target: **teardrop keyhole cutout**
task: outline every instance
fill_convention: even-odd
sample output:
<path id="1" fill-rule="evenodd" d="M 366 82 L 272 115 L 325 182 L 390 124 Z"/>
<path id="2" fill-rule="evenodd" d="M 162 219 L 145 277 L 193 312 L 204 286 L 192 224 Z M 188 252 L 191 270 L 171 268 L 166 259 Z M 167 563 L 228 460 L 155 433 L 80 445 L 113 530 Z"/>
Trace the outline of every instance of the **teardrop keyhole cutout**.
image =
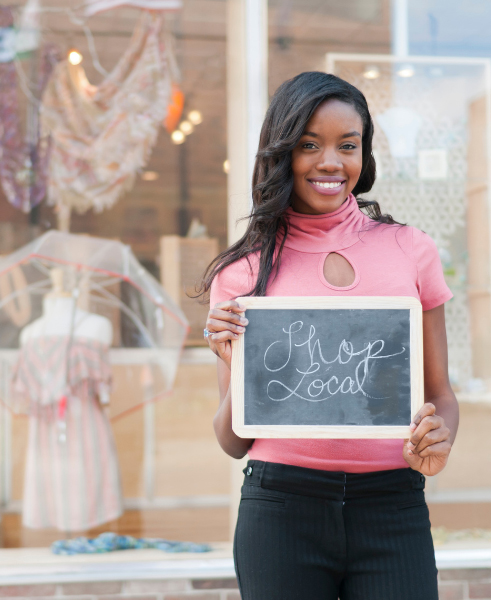
<path id="1" fill-rule="evenodd" d="M 327 254 L 323 267 L 323 271 L 324 277 L 329 284 L 336 287 L 347 287 L 353 284 L 355 280 L 355 273 L 354 269 L 348 260 L 341 255 L 334 252 Z"/>

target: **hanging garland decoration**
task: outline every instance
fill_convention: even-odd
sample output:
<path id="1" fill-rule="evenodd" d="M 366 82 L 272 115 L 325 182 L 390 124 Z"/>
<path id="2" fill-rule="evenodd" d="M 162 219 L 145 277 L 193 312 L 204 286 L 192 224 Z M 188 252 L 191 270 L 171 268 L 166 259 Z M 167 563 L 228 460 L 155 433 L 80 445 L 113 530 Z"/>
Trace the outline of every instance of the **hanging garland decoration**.
<path id="1" fill-rule="evenodd" d="M 13 55 L 11 60 L 0 62 L 0 183 L 8 201 L 16 208 L 27 213 L 42 201 L 46 193 L 47 177 L 50 149 L 49 138 L 40 138 L 37 118 L 38 106 L 29 99 L 32 122 L 28 137 L 23 134 L 22 120 L 19 114 L 20 99 L 18 75 Z M 41 63 L 33 96 L 40 96 L 59 57 L 58 50 L 52 45 L 48 45 L 40 50 Z M 10 7 L 0 7 L 0 28 L 13 31 L 13 16 Z"/>
<path id="2" fill-rule="evenodd" d="M 170 91 L 170 78 L 165 49 L 160 40 L 162 16 L 144 12 L 126 51 L 114 69 L 99 86 L 91 85 L 81 64 L 73 65 L 64 60 L 57 66 L 47 86 L 42 101 L 41 126 L 42 134 L 52 136 L 52 148 L 49 168 L 48 203 L 62 209 L 74 209 L 81 213 L 91 208 L 98 212 L 111 207 L 124 193 L 132 188 L 137 174 L 147 163 L 156 140 L 160 124 L 167 113 Z"/>

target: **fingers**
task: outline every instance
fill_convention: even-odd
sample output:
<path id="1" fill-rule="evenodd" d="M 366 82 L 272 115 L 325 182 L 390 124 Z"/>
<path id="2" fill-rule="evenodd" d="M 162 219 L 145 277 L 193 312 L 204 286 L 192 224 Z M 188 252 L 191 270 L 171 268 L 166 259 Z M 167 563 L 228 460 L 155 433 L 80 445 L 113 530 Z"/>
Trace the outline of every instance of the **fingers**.
<path id="1" fill-rule="evenodd" d="M 451 445 L 449 441 L 444 441 L 430 445 L 418 453 L 420 458 L 437 457 L 448 457 L 450 453 L 451 449 Z"/>
<path id="2" fill-rule="evenodd" d="M 230 368 L 231 352 L 231 346 L 230 342 L 238 338 L 238 335 L 230 331 L 224 331 L 222 332 L 216 333 L 209 335 L 206 339 L 210 348 L 215 355 L 224 360 L 228 367 Z"/>
<path id="3" fill-rule="evenodd" d="M 225 330 L 217 333 L 213 333 L 208 339 L 211 341 L 210 346 L 223 343 L 237 339 L 239 335 L 229 330 Z"/>
<path id="4" fill-rule="evenodd" d="M 415 416 L 409 428 L 413 431 L 415 430 L 424 417 L 432 415 L 436 413 L 436 407 L 431 403 L 425 403 Z"/>
<path id="5" fill-rule="evenodd" d="M 445 426 L 444 420 L 438 416 L 434 415 L 432 416 L 428 416 L 422 419 L 420 423 L 409 439 L 415 447 L 419 444 L 425 435 L 432 430 L 435 430 Z"/>
<path id="6" fill-rule="evenodd" d="M 435 414 L 435 408 L 433 404 L 428 403 L 416 415 L 411 426 L 413 432 L 410 438 L 406 443 L 408 454 L 418 454 L 422 457 L 421 452 L 430 447 L 446 441 L 450 436 L 450 430 L 447 428 L 443 419 Z"/>
<path id="7" fill-rule="evenodd" d="M 248 323 L 248 321 L 245 317 L 241 317 L 232 313 L 228 313 L 223 311 L 223 315 L 232 315 L 229 317 L 222 317 L 222 315 L 218 315 L 216 312 L 212 314 L 211 310 L 206 323 L 206 328 L 211 332 L 220 332 L 225 330 L 229 330 L 238 333 L 245 333 L 245 327 Z"/>
<path id="8" fill-rule="evenodd" d="M 450 436 L 450 431 L 444 424 L 443 420 L 440 420 L 436 423 L 432 423 L 426 424 L 425 422 L 421 423 L 434 427 L 423 435 L 419 441 L 415 440 L 412 437 L 407 444 L 408 451 L 421 456 L 421 452 L 428 447 L 444 441 L 448 440 Z"/>
<path id="9" fill-rule="evenodd" d="M 221 320 L 233 323 L 243 323 L 247 320 L 243 313 L 239 313 L 218 308 L 214 308 L 209 310 L 208 317 L 210 319 Z"/>
<path id="10" fill-rule="evenodd" d="M 243 315 L 243 311 L 237 303 L 233 301 L 226 302 L 217 304 L 214 308 L 210 309 L 206 323 L 206 328 L 211 332 L 219 332 L 228 329 L 237 333 L 242 333 L 245 331 L 245 327 L 248 323 L 248 319 Z M 237 312 L 232 311 L 232 307 Z M 225 309 L 228 306 L 230 310 Z"/>
<path id="11" fill-rule="evenodd" d="M 245 307 L 233 300 L 218 303 L 209 311 L 206 323 L 206 328 L 210 334 L 206 339 L 210 349 L 230 367 L 231 351 L 231 346 L 230 342 L 237 339 L 239 335 L 245 332 L 245 327 L 248 323 L 248 319 L 244 318 Z"/>
<path id="12" fill-rule="evenodd" d="M 233 300 L 227 301 L 215 304 L 214 309 L 220 309 L 226 311 L 230 311 L 238 313 L 242 313 L 246 311 L 246 307 L 240 304 Z"/>

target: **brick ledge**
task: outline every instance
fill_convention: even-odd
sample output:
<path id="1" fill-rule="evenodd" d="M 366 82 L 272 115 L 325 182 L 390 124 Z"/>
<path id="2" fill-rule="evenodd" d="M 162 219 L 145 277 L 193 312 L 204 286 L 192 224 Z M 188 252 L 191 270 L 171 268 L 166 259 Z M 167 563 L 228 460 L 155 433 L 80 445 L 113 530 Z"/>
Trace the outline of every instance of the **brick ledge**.
<path id="1" fill-rule="evenodd" d="M 235 577 L 232 555 L 230 545 L 223 545 L 206 555 L 194 555 L 190 558 L 163 556 L 158 560 L 120 560 L 121 553 L 113 553 L 111 562 L 101 561 L 101 555 L 84 556 L 84 561 L 72 561 L 75 557 L 52 557 L 52 561 L 46 561 L 46 549 L 39 549 L 44 564 L 35 563 L 36 549 L 31 550 L 29 565 L 18 561 L 5 565 L 5 560 L 0 560 L 4 564 L 0 568 L 0 586 L 26 584 L 91 582 L 139 580 L 200 579 L 226 579 Z M 487 548 L 471 549 L 437 549 L 435 554 L 438 570 L 445 571 L 456 569 L 491 569 L 491 547 Z M 7 552 L 13 560 L 17 550 L 0 550 L 1 559 L 6 559 Z"/>
<path id="2" fill-rule="evenodd" d="M 49 583 L 62 583 L 96 581 L 187 579 L 212 579 L 235 578 L 231 544 L 213 544 L 213 551 L 202 554 L 168 554 L 154 550 L 132 550 L 93 555 L 58 556 L 50 554 L 47 548 L 32 549 L 0 549 L 0 586 L 24 584 Z"/>
<path id="3" fill-rule="evenodd" d="M 491 545 L 487 548 L 455 549 L 437 549 L 435 553 L 438 570 L 455 569 L 472 569 L 491 568 Z"/>

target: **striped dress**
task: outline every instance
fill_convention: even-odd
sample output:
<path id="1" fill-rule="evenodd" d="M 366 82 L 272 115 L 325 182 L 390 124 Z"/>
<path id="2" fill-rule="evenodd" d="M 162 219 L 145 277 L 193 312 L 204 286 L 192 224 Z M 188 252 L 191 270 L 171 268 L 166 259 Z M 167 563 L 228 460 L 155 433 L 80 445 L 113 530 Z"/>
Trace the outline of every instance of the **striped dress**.
<path id="1" fill-rule="evenodd" d="M 31 339 L 22 348 L 14 373 L 12 385 L 13 397 L 16 412 L 29 412 L 29 431 L 23 499 L 23 525 L 32 528 L 46 528 L 53 527 L 66 532 L 83 531 L 114 519 L 122 514 L 122 495 L 117 455 L 110 425 L 102 406 L 101 399 L 107 398 L 111 377 L 108 348 L 99 342 L 87 339 L 53 336 Z"/>

